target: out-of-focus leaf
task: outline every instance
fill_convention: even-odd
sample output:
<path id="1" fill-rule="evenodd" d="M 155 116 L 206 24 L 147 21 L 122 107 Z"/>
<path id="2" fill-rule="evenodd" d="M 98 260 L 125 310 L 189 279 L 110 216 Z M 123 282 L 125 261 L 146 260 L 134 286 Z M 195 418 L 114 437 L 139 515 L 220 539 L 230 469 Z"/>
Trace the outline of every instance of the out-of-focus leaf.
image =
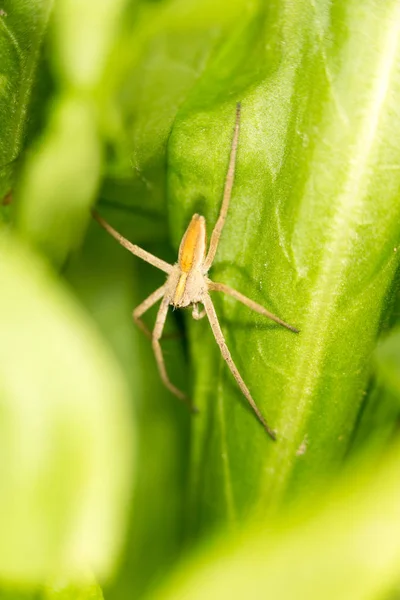
<path id="1" fill-rule="evenodd" d="M 302 330 L 297 336 L 253 314 L 230 298 L 214 297 L 231 352 L 258 405 L 279 437 L 274 445 L 254 418 L 224 363 L 204 321 L 190 325 L 192 358 L 198 369 L 195 382 L 196 403 L 200 408 L 192 465 L 194 530 L 240 519 L 256 501 L 264 511 L 268 504 L 276 505 L 333 473 L 345 456 L 370 374 L 369 358 L 374 347 L 387 291 L 391 287 L 398 262 L 399 227 L 400 147 L 395 141 L 400 134 L 400 4 L 395 0 L 385 2 L 349 0 L 345 2 L 297 2 L 261 3 L 249 18 L 241 20 L 176 116 L 168 150 L 171 225 L 176 248 L 193 212 L 205 213 L 211 230 L 219 210 L 230 148 L 236 100 L 242 100 L 242 120 L 235 183 L 229 213 L 211 276 L 243 292 Z"/>
<path id="2" fill-rule="evenodd" d="M 126 387 L 111 353 L 105 349 L 99 337 L 67 293 L 57 284 L 49 271 L 14 240 L 3 232 L 0 249 L 0 430 L 0 477 L 2 484 L 0 499 L 0 573 L 2 580 L 36 583 L 58 577 L 76 581 L 85 576 L 88 569 L 103 577 L 111 573 L 124 530 L 131 468 L 131 436 Z"/>
<path id="3" fill-rule="evenodd" d="M 90 207 L 94 200 L 100 174 L 100 147 L 92 105 L 73 96 L 64 98 L 55 109 L 45 134 L 29 160 L 18 188 L 17 200 L 18 206 L 18 223 L 20 231 L 27 239 L 31 239 L 57 263 L 63 263 L 68 252 L 80 243 L 87 221 Z"/>
<path id="4" fill-rule="evenodd" d="M 47 586 L 42 594 L 41 600 L 103 600 L 104 598 L 101 587 L 91 578 L 87 575 L 87 581 L 79 585 L 61 583 Z"/>
<path id="5" fill-rule="evenodd" d="M 93 223 L 81 252 L 69 262 L 67 276 L 79 297 L 102 328 L 102 332 L 113 348 L 130 383 L 138 434 L 137 462 L 130 525 L 127 535 L 126 546 L 117 577 L 105 592 L 105 597 L 123 600 L 128 597 L 139 597 L 175 564 L 180 553 L 185 521 L 184 511 L 189 447 L 188 435 L 190 416 L 186 408 L 166 390 L 158 376 L 150 341 L 136 327 L 131 316 L 133 308 L 165 280 L 165 275 L 131 255 L 102 230 L 97 223 Z M 168 371 L 176 384 L 184 387 L 187 362 L 182 355 L 182 337 L 173 329 L 173 318 L 171 314 L 166 326 L 167 333 L 175 332 L 177 337 L 163 342 Z M 151 328 L 157 311 L 152 310 L 144 319 Z M 165 256 L 165 248 L 151 246 L 151 251 Z"/>
<path id="6" fill-rule="evenodd" d="M 385 458 L 385 463 L 364 464 L 361 470 L 349 474 L 316 509 L 297 507 L 296 512 L 274 521 L 260 521 L 238 539 L 209 546 L 193 560 L 182 567 L 171 581 L 169 587 L 152 597 L 164 600 L 192 600 L 225 598 L 240 599 L 244 597 L 255 598 L 269 597 L 279 600 L 321 598 L 332 600 L 343 598 L 354 600 L 377 600 L 397 582 L 400 557 L 400 449 L 398 445 Z"/>
<path id="7" fill-rule="evenodd" d="M 108 53 L 116 31 L 121 12 L 126 0 L 103 0 L 99 3 L 95 0 L 58 0 L 55 7 L 54 16 L 55 25 L 54 30 L 54 45 L 59 72 L 66 85 L 78 89 L 92 91 L 99 83 L 107 58 Z"/>
<path id="8" fill-rule="evenodd" d="M 367 447 L 370 454 L 375 455 L 386 449 L 393 438 L 397 436 L 400 411 L 399 401 L 394 395 L 382 382 L 379 377 L 373 377 L 371 384 L 371 388 L 365 394 L 366 398 L 360 414 L 350 448 L 349 457 L 365 452 Z"/>
<path id="9" fill-rule="evenodd" d="M 38 597 L 37 590 L 33 591 L 31 589 L 27 589 L 24 585 L 23 589 L 17 586 L 6 587 L 3 583 L 0 589 L 0 594 L 1 600 L 39 600 Z"/>

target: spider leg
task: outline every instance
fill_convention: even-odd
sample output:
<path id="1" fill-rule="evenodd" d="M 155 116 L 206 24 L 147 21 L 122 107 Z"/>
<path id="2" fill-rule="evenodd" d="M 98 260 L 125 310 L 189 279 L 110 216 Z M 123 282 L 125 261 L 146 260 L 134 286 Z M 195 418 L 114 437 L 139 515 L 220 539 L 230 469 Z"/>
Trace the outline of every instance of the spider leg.
<path id="1" fill-rule="evenodd" d="M 202 301 L 204 305 L 210 324 L 212 330 L 217 343 L 221 351 L 222 356 L 228 365 L 242 392 L 259 420 L 270 437 L 274 440 L 276 440 L 276 434 L 268 425 L 252 397 L 237 368 L 232 358 L 221 329 L 213 303 L 208 293 L 205 293 Z"/>
<path id="2" fill-rule="evenodd" d="M 164 295 L 165 291 L 165 284 L 156 290 L 137 307 L 133 311 L 132 315 L 135 322 L 138 326 L 145 334 L 150 340 L 152 338 L 152 334 L 140 317 L 148 310 Z"/>
<path id="3" fill-rule="evenodd" d="M 205 273 L 207 272 L 213 262 L 217 249 L 219 241 L 225 221 L 229 205 L 234 179 L 235 172 L 236 158 L 239 135 L 240 117 L 241 105 L 239 101 L 236 106 L 236 119 L 228 169 L 226 177 L 223 199 L 218 219 L 215 225 L 211 236 L 209 249 L 204 264 Z"/>
<path id="4" fill-rule="evenodd" d="M 158 368 L 162 381 L 172 394 L 184 402 L 187 403 L 192 411 L 196 412 L 196 408 L 193 407 L 188 397 L 183 392 L 173 385 L 168 376 L 166 369 L 160 341 L 166 320 L 169 304 L 169 297 L 164 296 L 158 312 L 155 325 L 152 336 L 152 345 Z"/>
<path id="5" fill-rule="evenodd" d="M 255 302 L 242 294 L 236 290 L 224 284 L 220 283 L 216 283 L 208 280 L 208 286 L 209 290 L 222 292 L 226 294 L 231 296 L 254 311 L 270 319 L 292 331 L 295 333 L 299 333 L 298 329 L 288 324 L 267 310 L 261 305 Z"/>
<path id="6" fill-rule="evenodd" d="M 192 316 L 195 320 L 199 320 L 203 318 L 206 314 L 206 312 L 204 308 L 200 312 L 198 303 L 196 302 L 193 306 L 192 312 Z"/>
<path id="7" fill-rule="evenodd" d="M 119 233 L 94 210 L 92 210 L 92 215 L 97 222 L 115 239 L 125 248 L 135 255 L 159 269 L 169 274 L 170 274 L 174 267 L 138 246 L 133 244 Z"/>

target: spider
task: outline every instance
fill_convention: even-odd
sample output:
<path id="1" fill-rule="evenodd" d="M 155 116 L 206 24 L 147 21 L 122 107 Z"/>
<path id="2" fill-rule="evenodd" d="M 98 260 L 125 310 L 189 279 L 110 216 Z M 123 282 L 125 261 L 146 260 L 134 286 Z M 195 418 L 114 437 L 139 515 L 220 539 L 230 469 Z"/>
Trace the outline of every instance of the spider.
<path id="1" fill-rule="evenodd" d="M 170 392 L 193 408 L 187 396 L 170 381 L 166 369 L 160 343 L 169 307 L 183 308 L 192 305 L 192 317 L 197 320 L 207 315 L 213 334 L 223 357 L 231 371 L 245 397 L 259 420 L 270 437 L 275 441 L 277 433 L 270 428 L 252 397 L 232 358 L 221 329 L 209 291 L 222 292 L 232 297 L 256 312 L 298 334 L 298 329 L 286 323 L 246 296 L 222 283 L 217 283 L 208 278 L 207 274 L 214 260 L 229 206 L 234 179 L 236 159 L 239 135 L 241 104 L 236 105 L 236 118 L 230 154 L 229 165 L 226 177 L 222 203 L 219 216 L 212 233 L 208 250 L 206 244 L 206 222 L 204 217 L 198 214 L 194 214 L 180 244 L 177 264 L 172 265 L 153 255 L 124 238 L 94 210 L 93 215 L 100 225 L 124 247 L 135 255 L 166 273 L 168 277 L 165 283 L 156 290 L 133 311 L 133 320 L 151 340 L 159 372 L 163 382 Z M 161 303 L 153 331 L 149 331 L 141 318 L 145 312 L 161 299 Z M 203 304 L 203 310 L 199 311 L 199 304 Z"/>

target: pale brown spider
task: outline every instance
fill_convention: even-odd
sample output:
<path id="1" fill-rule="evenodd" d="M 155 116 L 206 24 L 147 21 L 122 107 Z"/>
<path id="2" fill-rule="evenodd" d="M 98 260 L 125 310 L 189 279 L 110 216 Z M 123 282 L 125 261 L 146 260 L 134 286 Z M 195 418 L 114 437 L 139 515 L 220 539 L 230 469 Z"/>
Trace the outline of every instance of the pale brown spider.
<path id="1" fill-rule="evenodd" d="M 180 399 L 190 403 L 186 395 L 172 384 L 166 371 L 160 343 L 169 305 L 180 308 L 192 305 L 192 317 L 197 320 L 207 315 L 215 338 L 223 356 L 247 401 L 271 438 L 276 440 L 276 434 L 268 425 L 252 397 L 233 360 L 225 341 L 209 291 L 219 291 L 231 296 L 256 312 L 297 333 L 297 329 L 286 323 L 246 296 L 222 283 L 216 283 L 210 280 L 207 275 L 215 256 L 228 209 L 234 178 L 237 148 L 238 144 L 241 106 L 238 102 L 236 110 L 236 120 L 231 148 L 230 158 L 220 213 L 212 233 L 208 253 L 206 246 L 206 222 L 203 216 L 194 214 L 180 244 L 178 261 L 175 265 L 171 265 L 125 239 L 93 210 L 93 216 L 105 230 L 111 234 L 119 243 L 135 255 L 168 274 L 166 282 L 139 305 L 133 312 L 133 317 L 136 323 L 152 341 L 153 349 L 162 381 L 169 390 Z M 152 334 L 141 319 L 142 315 L 162 298 Z M 204 308 L 200 313 L 198 303 L 203 304 Z"/>

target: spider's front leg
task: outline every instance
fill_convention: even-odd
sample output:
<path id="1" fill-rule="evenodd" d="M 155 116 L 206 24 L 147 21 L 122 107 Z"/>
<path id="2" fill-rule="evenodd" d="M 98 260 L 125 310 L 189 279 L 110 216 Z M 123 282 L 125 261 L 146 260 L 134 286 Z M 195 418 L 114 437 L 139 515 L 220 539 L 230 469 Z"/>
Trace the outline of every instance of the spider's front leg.
<path id="1" fill-rule="evenodd" d="M 299 329 L 287 323 L 266 309 L 261 305 L 234 289 L 224 284 L 214 282 L 208 279 L 208 289 L 212 291 L 218 291 L 231 296 L 252 310 L 270 319 L 295 333 L 299 333 Z"/>

